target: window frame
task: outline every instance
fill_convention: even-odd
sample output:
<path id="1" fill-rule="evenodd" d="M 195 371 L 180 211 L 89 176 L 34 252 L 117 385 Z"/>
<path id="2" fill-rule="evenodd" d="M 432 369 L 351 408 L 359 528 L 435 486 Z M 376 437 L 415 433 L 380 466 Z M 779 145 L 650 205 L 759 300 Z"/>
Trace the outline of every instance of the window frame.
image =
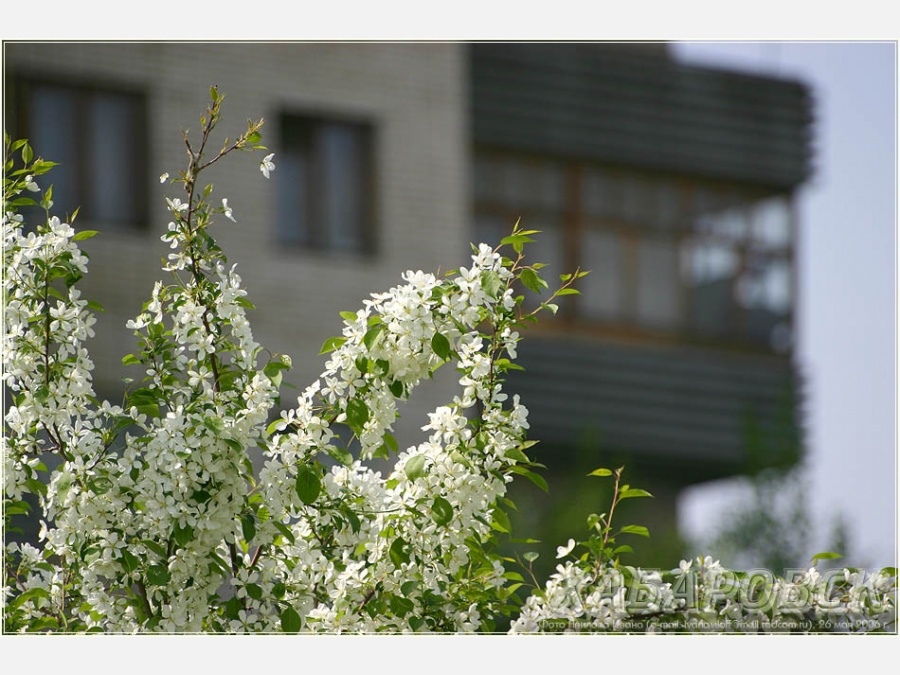
<path id="1" fill-rule="evenodd" d="M 37 154 L 50 161 L 61 162 L 66 158 L 50 157 L 40 146 L 40 141 L 31 125 L 33 92 L 41 88 L 47 88 L 60 92 L 66 92 L 74 97 L 74 125 L 78 132 L 72 140 L 75 145 L 73 153 L 78 163 L 72 177 L 74 184 L 69 189 L 78 202 L 70 206 L 78 209 L 80 218 L 115 234 L 144 235 L 150 231 L 151 218 L 150 205 L 149 134 L 150 130 L 147 93 L 143 88 L 130 84 L 109 81 L 102 79 L 66 78 L 39 72 L 24 71 L 16 74 L 9 80 L 6 91 L 10 101 L 6 111 L 5 126 L 19 138 L 28 138 Z M 100 220 L 94 196 L 103 193 L 94 169 L 101 161 L 90 131 L 91 121 L 90 107 L 96 97 L 109 95 L 128 98 L 135 114 L 129 122 L 136 131 L 131 138 L 125 140 L 129 156 L 127 164 L 130 172 L 127 179 L 130 202 L 134 204 L 133 213 L 124 218 Z"/>
<path id="2" fill-rule="evenodd" d="M 291 154 L 307 153 L 312 169 L 305 178 L 305 193 L 310 196 L 305 217 L 310 225 L 296 239 L 284 238 L 281 228 L 289 219 L 284 202 L 288 171 L 276 172 L 278 196 L 277 201 L 278 224 L 273 234 L 273 244 L 280 248 L 298 252 L 370 258 L 377 254 L 379 219 L 376 161 L 377 145 L 377 127 L 370 118 L 344 114 L 285 107 L 277 114 L 281 165 L 291 161 Z M 321 219 L 333 217 L 325 214 L 328 207 L 322 203 L 328 199 L 328 187 L 326 163 L 317 144 L 317 134 L 324 133 L 330 128 L 349 130 L 358 141 L 353 150 L 358 153 L 359 163 L 356 167 L 357 197 L 361 203 L 359 210 L 361 218 L 354 232 L 355 243 L 344 247 L 333 240 L 329 230 L 321 226 Z M 299 145 L 308 146 L 300 150 Z"/>
<path id="3" fill-rule="evenodd" d="M 735 287 L 748 271 L 748 259 L 755 255 L 769 266 L 785 264 L 788 270 L 787 309 L 782 320 L 794 335 L 797 292 L 795 258 L 797 219 L 794 195 L 790 192 L 708 178 L 576 160 L 569 160 L 477 145 L 473 151 L 473 181 L 485 177 L 484 161 L 495 167 L 518 162 L 533 166 L 546 160 L 563 165 L 564 185 L 564 206 L 556 213 L 526 204 L 516 205 L 504 199 L 502 184 L 492 196 L 486 186 L 472 186 L 474 222 L 487 218 L 500 219 L 510 227 L 518 218 L 529 229 L 541 229 L 534 226 L 535 220 L 557 217 L 563 232 L 565 271 L 590 268 L 590 262 L 580 259 L 584 236 L 591 231 L 615 236 L 621 257 L 619 285 L 622 295 L 614 302 L 621 308 L 618 316 L 589 316 L 584 310 L 584 296 L 568 296 L 562 299 L 556 321 L 564 330 L 580 329 L 628 339 L 720 345 L 748 351 L 772 353 L 787 351 L 792 347 L 777 346 L 750 334 L 750 307 L 741 307 Z M 697 306 L 695 292 L 685 275 L 685 258 L 692 242 L 710 243 L 727 242 L 733 248 L 737 263 L 734 273 L 727 280 L 727 326 L 719 333 L 705 331 L 693 318 Z M 678 304 L 677 318 L 669 324 L 654 326 L 640 323 L 638 301 L 639 260 L 643 243 L 653 241 L 669 242 L 675 249 Z M 656 209 L 654 218 L 632 219 L 617 213 L 589 213 L 588 178 L 594 172 L 604 172 L 620 180 L 635 180 L 645 187 L 654 183 L 658 190 L 675 190 L 664 197 L 660 191 L 649 210 Z M 739 210 L 745 220 L 743 237 L 735 239 L 724 234 L 698 232 L 696 225 L 698 202 L 703 194 L 710 195 Z M 756 238 L 755 212 L 765 201 L 783 199 L 786 233 L 781 246 L 768 245 Z M 665 201 L 676 212 L 667 216 Z"/>

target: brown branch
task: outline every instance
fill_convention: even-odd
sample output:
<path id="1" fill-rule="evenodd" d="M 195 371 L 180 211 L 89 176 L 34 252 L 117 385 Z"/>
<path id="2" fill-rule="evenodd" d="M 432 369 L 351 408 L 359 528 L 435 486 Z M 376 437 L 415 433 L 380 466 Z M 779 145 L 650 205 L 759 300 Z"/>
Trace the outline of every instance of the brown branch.
<path id="1" fill-rule="evenodd" d="M 149 600 L 143 580 L 138 580 L 135 585 L 137 589 L 138 594 L 142 600 L 144 604 L 145 611 L 147 612 L 148 618 L 153 618 L 154 612 Z"/>
<path id="2" fill-rule="evenodd" d="M 248 569 L 252 569 L 256 564 L 260 558 L 263 550 L 265 548 L 264 544 L 257 547 L 257 548 L 248 565 Z"/>
<path id="3" fill-rule="evenodd" d="M 365 605 L 372 600 L 377 591 L 377 587 L 373 586 L 371 590 L 367 594 L 357 608 L 357 612 L 361 611 L 365 606 Z"/>

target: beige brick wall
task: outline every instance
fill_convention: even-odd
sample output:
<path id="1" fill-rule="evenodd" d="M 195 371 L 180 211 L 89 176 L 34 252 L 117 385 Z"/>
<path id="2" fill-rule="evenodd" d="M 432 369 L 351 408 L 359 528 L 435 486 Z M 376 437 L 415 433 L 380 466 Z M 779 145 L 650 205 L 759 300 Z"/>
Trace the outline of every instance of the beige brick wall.
<path id="1" fill-rule="evenodd" d="M 160 260 L 169 250 L 159 239 L 169 220 L 163 196 L 179 196 L 176 187 L 158 185 L 154 178 L 164 171 L 176 174 L 185 161 L 180 129 L 197 130 L 211 84 L 227 95 L 219 139 L 244 130 L 247 118 L 266 117 L 263 137 L 278 162 L 277 115 L 281 111 L 351 114 L 372 120 L 376 135 L 377 255 L 367 258 L 282 250 L 274 238 L 275 180 L 266 181 L 256 169 L 261 155 L 236 155 L 207 171 L 202 181 L 215 183 L 214 200 L 228 197 L 238 224 L 222 219 L 215 227 L 220 242 L 241 275 L 257 310 L 250 315 L 256 339 L 272 351 L 291 354 L 296 368 L 288 379 L 302 389 L 322 370 L 324 359 L 316 355 L 324 339 L 341 331 L 339 311 L 356 309 L 370 292 L 382 291 L 399 282 L 404 269 L 447 269 L 459 265 L 467 254 L 469 241 L 468 146 L 465 57 L 461 44 L 150 43 L 5 44 L 6 77 L 25 71 L 117 84 L 141 85 L 148 95 L 152 231 L 145 235 L 108 233 L 84 243 L 91 256 L 91 272 L 83 284 L 84 294 L 105 306 L 91 350 L 97 365 L 98 386 L 107 393 L 119 390 L 120 358 L 134 346 L 124 322 L 138 313 L 160 271 Z M 453 394 L 447 376 L 423 388 L 421 404 L 413 406 L 398 431 L 411 443 L 420 438 L 425 411 Z M 291 405 L 290 391 L 285 391 L 285 404 Z M 90 228 L 81 218 L 75 225 Z"/>

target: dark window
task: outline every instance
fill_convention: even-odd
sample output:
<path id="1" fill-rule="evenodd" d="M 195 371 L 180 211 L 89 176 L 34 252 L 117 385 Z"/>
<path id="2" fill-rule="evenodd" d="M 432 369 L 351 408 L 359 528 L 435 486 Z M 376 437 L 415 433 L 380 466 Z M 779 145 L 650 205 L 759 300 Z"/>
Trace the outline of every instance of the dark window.
<path id="1" fill-rule="evenodd" d="M 147 225 L 147 140 L 146 103 L 143 95 L 135 92 L 37 79 L 16 80 L 14 87 L 11 127 L 16 137 L 28 139 L 36 154 L 59 164 L 39 183 L 43 189 L 53 184 L 53 213 L 63 216 L 79 208 L 79 219 L 112 230 L 135 230 Z"/>
<path id="2" fill-rule="evenodd" d="M 279 216 L 277 220 L 277 235 L 279 243 L 311 249 L 358 253 L 370 253 L 374 245 L 373 172 L 372 159 L 372 128 L 367 124 L 296 115 L 282 115 L 281 120 L 281 150 L 276 156 Z"/>
<path id="3" fill-rule="evenodd" d="M 732 342 L 780 351 L 790 348 L 793 307 L 793 214 L 789 195 L 768 193 L 752 187 L 683 176 L 529 156 L 485 148 L 475 152 L 474 188 L 477 237 L 484 242 L 498 242 L 520 217 L 524 227 L 543 231 L 531 249 L 532 259 L 545 262 L 548 281 L 579 266 L 592 272 L 578 284 L 583 294 L 560 303 L 560 318 L 610 328 L 617 333 L 670 336 Z"/>

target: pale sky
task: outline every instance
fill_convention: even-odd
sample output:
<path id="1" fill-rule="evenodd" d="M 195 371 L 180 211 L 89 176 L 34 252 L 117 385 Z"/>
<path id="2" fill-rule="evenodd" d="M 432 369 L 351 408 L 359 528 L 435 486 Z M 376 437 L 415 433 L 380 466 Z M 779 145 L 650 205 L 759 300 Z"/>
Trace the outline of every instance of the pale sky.
<path id="1" fill-rule="evenodd" d="M 897 45 L 886 42 L 758 42 L 754 43 L 678 43 L 672 50 L 682 61 L 801 79 L 811 86 L 815 103 L 814 150 L 815 175 L 800 194 L 798 331 L 797 356 L 805 379 L 808 477 L 812 501 L 810 509 L 817 519 L 816 541 L 825 547 L 830 520 L 842 512 L 850 528 L 852 559 L 846 564 L 870 567 L 897 565 L 896 326 L 897 293 L 896 256 Z M 735 498 L 735 490 L 724 484 L 695 489 L 681 502 L 688 532 L 713 524 L 717 507 Z"/>

